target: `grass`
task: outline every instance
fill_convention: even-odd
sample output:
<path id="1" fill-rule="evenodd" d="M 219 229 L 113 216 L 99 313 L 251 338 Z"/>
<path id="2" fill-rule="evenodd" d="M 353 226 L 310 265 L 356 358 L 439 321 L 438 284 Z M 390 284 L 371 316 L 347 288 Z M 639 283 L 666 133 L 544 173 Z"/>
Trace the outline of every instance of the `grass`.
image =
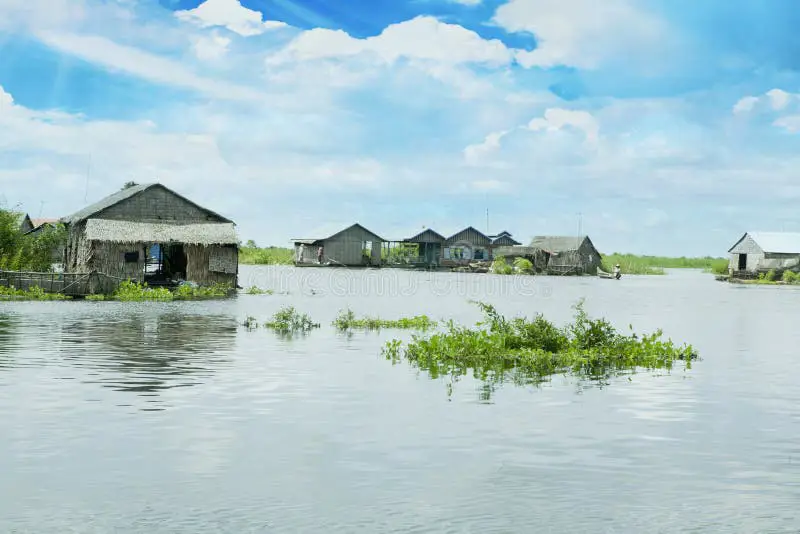
<path id="1" fill-rule="evenodd" d="M 397 329 L 409 329 L 425 331 L 437 326 L 437 322 L 431 320 L 428 316 L 422 315 L 409 318 L 402 318 L 395 320 L 385 320 L 378 318 L 365 317 L 361 318 L 357 318 L 354 312 L 349 309 L 345 311 L 341 311 L 332 324 L 338 330 L 343 331 L 347 331 L 355 329 L 364 330 Z"/>
<path id="2" fill-rule="evenodd" d="M 276 312 L 271 319 L 262 325 L 266 328 L 271 329 L 279 333 L 284 334 L 305 333 L 313 329 L 321 327 L 319 323 L 314 323 L 308 315 L 299 313 L 293 306 L 287 306 Z"/>
<path id="3" fill-rule="evenodd" d="M 239 263 L 253 265 L 293 265 L 294 253 L 291 248 L 273 247 L 260 248 L 251 243 L 241 247 L 239 251 Z"/>
<path id="4" fill-rule="evenodd" d="M 520 274 L 533 274 L 534 270 L 534 267 L 531 261 L 525 258 L 516 258 L 513 263 L 514 264 L 509 265 L 504 257 L 500 256 L 495 259 L 492 263 L 490 271 L 495 274 L 505 275 Z"/>
<path id="5" fill-rule="evenodd" d="M 67 300 L 71 297 L 58 293 L 50 293 L 46 292 L 36 285 L 26 290 L 17 289 L 13 287 L 0 286 L 0 300 L 13 300 L 36 301 L 46 301 Z"/>
<path id="6" fill-rule="evenodd" d="M 614 253 L 607 255 L 602 255 L 602 269 L 607 272 L 611 272 L 614 265 L 618 263 L 623 274 L 647 275 L 665 275 L 664 269 L 677 269 L 681 268 L 694 269 L 699 269 L 717 274 L 727 274 L 728 260 L 723 258 L 703 257 L 673 257 L 651 256 L 639 256 L 631 254 Z"/>
<path id="7" fill-rule="evenodd" d="M 687 369 L 698 355 L 690 345 L 677 346 L 670 340 L 661 340 L 662 332 L 658 331 L 650 335 L 624 334 L 617 331 L 605 319 L 592 319 L 584 312 L 582 300 L 575 307 L 576 313 L 573 322 L 560 328 L 538 314 L 533 320 L 523 318 L 505 319 L 491 305 L 476 303 L 483 309 L 484 321 L 472 328 L 456 326 L 451 320 L 446 331 L 427 337 L 414 336 L 405 346 L 398 340 L 389 341 L 383 349 L 384 356 L 394 363 L 404 360 L 419 369 L 426 371 L 434 378 L 448 376 L 454 381 L 470 372 L 490 389 L 508 380 L 516 384 L 539 384 L 553 375 L 570 373 L 580 379 L 601 382 L 615 375 L 634 372 L 638 369 L 672 369 L 676 362 L 684 362 Z"/>

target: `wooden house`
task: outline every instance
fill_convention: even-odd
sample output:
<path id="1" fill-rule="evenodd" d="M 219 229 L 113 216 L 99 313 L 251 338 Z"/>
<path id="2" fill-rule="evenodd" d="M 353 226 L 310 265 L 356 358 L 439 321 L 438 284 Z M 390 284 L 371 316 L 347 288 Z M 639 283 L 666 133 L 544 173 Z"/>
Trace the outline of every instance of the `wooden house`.
<path id="1" fill-rule="evenodd" d="M 442 249 L 446 239 L 445 237 L 431 229 L 427 229 L 410 238 L 404 239 L 402 243 L 409 244 L 416 244 L 418 247 L 418 254 L 417 263 L 421 263 L 430 266 L 435 266 L 439 264 L 442 256 Z"/>
<path id="2" fill-rule="evenodd" d="M 384 239 L 357 223 L 356 223 L 326 238 L 294 239 L 295 265 L 301 266 L 318 265 L 318 249 L 322 246 L 323 255 L 321 264 L 333 266 L 379 266 L 381 262 L 381 252 Z"/>
<path id="3" fill-rule="evenodd" d="M 59 220 L 54 218 L 36 218 L 30 219 L 31 225 L 31 229 L 26 233 L 29 235 L 37 235 L 43 231 L 54 228 L 59 224 Z"/>
<path id="4" fill-rule="evenodd" d="M 550 274 L 588 274 L 595 275 L 603 259 L 588 236 L 538 236 L 533 239 L 528 248 L 533 252 L 534 267 L 538 270 L 542 270 Z"/>
<path id="5" fill-rule="evenodd" d="M 238 241 L 234 222 L 195 203 L 162 185 L 156 183 L 128 186 L 62 220 L 68 231 L 64 268 L 67 273 L 99 272 L 115 278 L 169 285 L 182 280 L 204 285 L 215 283 L 229 284 L 235 287 L 238 283 Z M 158 252 L 155 258 L 152 252 L 155 248 Z"/>
<path id="6" fill-rule="evenodd" d="M 474 228 L 470 226 L 455 234 L 447 238 L 443 243 L 441 265 L 446 266 L 459 266 L 466 265 L 473 261 L 487 261 L 491 259 L 491 250 L 492 240 L 487 236 Z"/>
<path id="7" fill-rule="evenodd" d="M 773 269 L 780 277 L 783 271 L 789 270 L 796 271 L 800 270 L 800 233 L 768 232 L 746 232 L 728 251 L 730 256 L 729 271 L 734 278 L 750 278 Z"/>
<path id="8" fill-rule="evenodd" d="M 27 213 L 16 213 L 12 213 L 16 218 L 20 233 L 26 234 L 33 230 L 34 228 L 32 220 Z"/>

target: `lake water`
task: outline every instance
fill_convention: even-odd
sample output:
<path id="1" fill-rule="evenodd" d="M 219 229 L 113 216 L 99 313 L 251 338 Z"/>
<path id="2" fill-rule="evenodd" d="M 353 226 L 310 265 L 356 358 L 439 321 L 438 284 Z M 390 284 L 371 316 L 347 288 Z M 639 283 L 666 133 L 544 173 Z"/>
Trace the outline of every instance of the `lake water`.
<path id="1" fill-rule="evenodd" d="M 180 303 L 0 303 L 0 532 L 240 533 L 259 532 L 433 533 L 800 532 L 800 292 L 788 287 L 750 287 L 716 283 L 710 274 L 676 270 L 663 277 L 625 277 L 621 280 L 345 270 L 243 267 L 242 282 L 289 292 L 270 296 L 241 295 L 228 301 Z M 338 334 L 328 325 L 341 308 L 388 318 L 420 314 L 471 324 L 481 317 L 470 299 L 490 302 L 506 315 L 542 313 L 559 324 L 567 321 L 581 296 L 589 313 L 641 332 L 663 328 L 665 335 L 695 345 L 702 359 L 690 370 L 624 376 L 601 388 L 560 376 L 539 388 L 505 385 L 487 399 L 479 383 L 464 378 L 448 398 L 446 380 L 433 380 L 404 363 L 394 366 L 379 355 L 385 340 L 410 337 L 410 332 Z M 249 315 L 262 321 L 288 303 L 323 324 L 306 337 L 287 341 L 266 330 L 247 331 L 238 324 Z"/>

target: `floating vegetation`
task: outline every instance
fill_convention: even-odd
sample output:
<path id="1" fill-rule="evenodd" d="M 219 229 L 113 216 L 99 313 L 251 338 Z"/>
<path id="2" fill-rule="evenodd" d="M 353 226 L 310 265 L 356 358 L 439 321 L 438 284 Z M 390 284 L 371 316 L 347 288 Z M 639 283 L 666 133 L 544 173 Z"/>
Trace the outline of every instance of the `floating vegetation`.
<path id="1" fill-rule="evenodd" d="M 246 289 L 245 293 L 249 295 L 273 295 L 275 291 L 268 289 L 262 289 L 254 285 Z"/>
<path id="2" fill-rule="evenodd" d="M 354 329 L 367 330 L 394 329 L 401 329 L 428 330 L 437 326 L 437 322 L 431 320 L 428 316 L 422 315 L 409 318 L 402 318 L 394 320 L 387 320 L 369 317 L 357 318 L 354 312 L 348 309 L 340 312 L 332 324 L 337 329 L 341 331 L 346 331 Z"/>
<path id="3" fill-rule="evenodd" d="M 44 301 L 67 300 L 71 297 L 58 293 L 49 293 L 37 286 L 33 286 L 25 290 L 10 287 L 0 286 L 0 300 L 15 300 Z"/>
<path id="4" fill-rule="evenodd" d="M 513 274 L 514 270 L 513 266 L 507 263 L 504 257 L 500 256 L 493 261 L 491 265 L 490 272 L 494 274 L 507 275 Z"/>
<path id="5" fill-rule="evenodd" d="M 771 270 L 765 273 L 759 273 L 756 279 L 743 279 L 735 278 L 728 280 L 732 283 L 762 285 L 800 285 L 800 273 L 796 273 L 792 271 L 784 271 L 779 278 L 779 277 L 775 270 Z"/>
<path id="6" fill-rule="evenodd" d="M 383 349 L 384 356 L 395 364 L 405 359 L 413 366 L 427 372 L 434 378 L 449 376 L 454 382 L 469 372 L 489 389 L 509 380 L 518 385 L 539 384 L 554 375 L 571 373 L 580 379 L 601 382 L 614 376 L 639 369 L 671 369 L 676 362 L 684 362 L 687 370 L 698 356 L 690 345 L 677 346 L 670 340 L 662 340 L 660 330 L 650 335 L 622 334 L 604 319 L 592 319 L 584 312 L 582 299 L 575 307 L 576 313 L 573 322 L 560 329 L 539 314 L 532 320 L 523 318 L 505 319 L 490 305 L 478 302 L 486 318 L 473 329 L 457 326 L 451 320 L 446 331 L 424 338 L 415 335 L 405 346 L 398 340 L 389 341 Z"/>
<path id="7" fill-rule="evenodd" d="M 172 291 L 164 287 L 149 287 L 147 283 L 141 283 L 127 280 L 122 282 L 114 293 L 110 295 L 88 295 L 85 300 L 98 301 L 114 300 L 127 302 L 138 301 L 162 301 L 216 299 L 225 297 L 231 294 L 231 286 L 224 284 L 213 284 L 209 286 L 197 286 L 190 284 L 182 284 Z"/>
<path id="8" fill-rule="evenodd" d="M 242 324 L 246 329 L 251 330 L 257 329 L 259 325 L 258 324 L 257 319 L 251 316 L 248 316 L 244 321 Z"/>
<path id="9" fill-rule="evenodd" d="M 279 333 L 287 334 L 300 333 L 304 333 L 316 328 L 320 328 L 320 323 L 314 323 L 308 315 L 299 313 L 293 306 L 286 306 L 275 313 L 270 321 L 264 323 L 263 327 L 271 329 Z"/>

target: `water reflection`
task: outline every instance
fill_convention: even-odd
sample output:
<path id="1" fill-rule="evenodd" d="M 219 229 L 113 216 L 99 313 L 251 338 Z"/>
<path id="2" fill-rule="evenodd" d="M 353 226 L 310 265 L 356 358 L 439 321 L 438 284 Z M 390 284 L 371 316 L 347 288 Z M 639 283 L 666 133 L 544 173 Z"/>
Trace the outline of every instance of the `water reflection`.
<path id="1" fill-rule="evenodd" d="M 154 396 L 167 389 L 191 386 L 201 383 L 229 361 L 226 355 L 234 348 L 237 325 L 235 318 L 224 316 L 187 315 L 176 313 L 158 315 L 140 315 L 109 318 L 99 322 L 97 317 L 88 317 L 66 323 L 62 327 L 60 352 L 64 359 L 76 366 L 101 371 L 101 377 L 97 382 L 114 390 Z"/>
<path id="2" fill-rule="evenodd" d="M 13 316 L 9 314 L 0 314 L 0 368 L 7 367 L 10 363 L 10 355 L 18 348 L 17 331 L 17 319 Z"/>

